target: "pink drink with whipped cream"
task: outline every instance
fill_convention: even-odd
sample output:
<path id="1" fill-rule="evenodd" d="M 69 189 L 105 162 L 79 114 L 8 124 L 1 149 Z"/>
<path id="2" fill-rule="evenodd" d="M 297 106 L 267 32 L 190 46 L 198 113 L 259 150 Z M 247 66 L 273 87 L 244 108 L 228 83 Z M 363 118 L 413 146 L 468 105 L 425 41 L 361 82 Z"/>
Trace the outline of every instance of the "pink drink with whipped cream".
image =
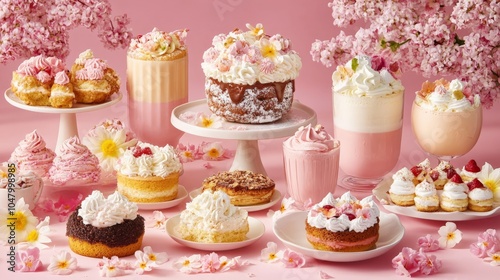
<path id="1" fill-rule="evenodd" d="M 187 31 L 183 30 L 168 33 L 155 30 L 132 41 L 128 51 L 127 60 L 127 74 L 128 108 L 130 127 L 141 141 L 147 142 L 159 146 L 169 144 L 175 147 L 183 133 L 174 127 L 170 121 L 172 109 L 188 101 L 188 59 L 187 48 L 184 42 Z"/>
<path id="2" fill-rule="evenodd" d="M 342 143 L 342 155 L 340 159 L 340 168 L 349 176 L 362 179 L 377 179 L 382 177 L 393 169 L 399 159 L 402 133 L 403 101 L 404 89 L 400 81 L 394 78 L 388 69 L 375 63 L 374 58 L 358 56 L 343 66 L 339 66 L 332 76 L 333 84 L 334 136 Z"/>
<path id="3" fill-rule="evenodd" d="M 340 151 L 340 143 L 329 135 L 320 124 L 314 127 L 308 126 L 299 128 L 295 135 L 284 141 L 283 146 L 283 156 L 287 187 L 288 194 L 296 201 L 300 203 L 304 203 L 310 198 L 312 203 L 319 203 L 329 192 L 333 193 L 337 185 Z"/>
<path id="4" fill-rule="evenodd" d="M 464 155 L 472 149 L 478 140 L 481 131 L 482 121 L 482 109 L 478 95 L 472 95 L 464 94 L 463 84 L 459 80 L 454 80 L 450 83 L 444 80 L 438 80 L 432 88 L 431 83 L 426 82 L 429 86 L 424 87 L 427 89 L 432 89 L 432 91 L 419 91 L 413 104 L 411 118 L 413 131 L 417 141 L 424 151 L 439 157 L 454 157 Z"/>

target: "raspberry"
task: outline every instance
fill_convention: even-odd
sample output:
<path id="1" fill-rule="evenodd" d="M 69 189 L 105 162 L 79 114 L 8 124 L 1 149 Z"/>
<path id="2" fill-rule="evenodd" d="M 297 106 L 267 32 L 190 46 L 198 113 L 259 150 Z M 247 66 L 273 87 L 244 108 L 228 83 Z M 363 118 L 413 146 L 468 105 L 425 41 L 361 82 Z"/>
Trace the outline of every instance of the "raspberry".
<path id="1" fill-rule="evenodd" d="M 414 166 L 410 169 L 414 176 L 418 176 L 423 170 L 424 169 L 420 166 L 416 165 L 417 166 Z"/>
<path id="2" fill-rule="evenodd" d="M 469 191 L 471 191 L 476 188 L 483 188 L 484 186 L 481 181 L 476 178 L 475 177 L 472 181 L 467 184 L 467 185 L 469 189 Z"/>
<path id="3" fill-rule="evenodd" d="M 460 175 L 459 174 L 455 174 L 451 177 L 450 181 L 458 184 L 461 183 L 463 183 L 463 181 Z"/>
<path id="4" fill-rule="evenodd" d="M 142 150 L 140 146 L 135 146 L 133 150 L 133 156 L 136 157 L 136 158 L 141 156 L 142 154 Z"/>
<path id="5" fill-rule="evenodd" d="M 476 173 L 481 171 L 481 170 L 477 164 L 475 160 L 472 159 L 466 164 L 465 169 L 467 171 Z"/>
<path id="6" fill-rule="evenodd" d="M 149 148 L 151 147 L 144 147 L 146 148 L 142 149 L 142 154 L 151 155 L 153 154 L 151 149 Z"/>

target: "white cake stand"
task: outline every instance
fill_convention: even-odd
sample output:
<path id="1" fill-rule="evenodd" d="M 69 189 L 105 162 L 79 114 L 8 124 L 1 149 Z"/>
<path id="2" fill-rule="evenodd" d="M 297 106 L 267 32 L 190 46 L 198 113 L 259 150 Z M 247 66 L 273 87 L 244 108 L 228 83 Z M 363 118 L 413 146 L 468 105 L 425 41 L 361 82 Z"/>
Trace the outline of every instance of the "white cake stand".
<path id="1" fill-rule="evenodd" d="M 293 135 L 298 128 L 310 124 L 316 124 L 317 118 L 315 111 L 297 101 L 293 103 L 290 112 L 286 114 L 283 118 L 275 122 L 263 124 L 242 124 L 227 122 L 223 121 L 222 128 L 209 128 L 198 126 L 187 117 L 196 113 L 202 113 L 208 116 L 212 115 L 207 105 L 206 99 L 202 99 L 177 106 L 172 112 L 171 121 L 174 127 L 187 133 L 199 136 L 222 139 L 229 139 L 238 140 L 238 143 L 233 162 L 230 170 L 248 170 L 256 173 L 267 174 L 261 160 L 258 144 L 258 140 L 281 138 Z"/>
<path id="2" fill-rule="evenodd" d="M 67 139 L 73 136 L 78 136 L 76 113 L 80 113 L 92 111 L 105 108 L 115 104 L 122 99 L 122 93 L 116 93 L 112 95 L 109 101 L 99 104 L 83 104 L 79 103 L 75 104 L 73 108 L 56 108 L 48 106 L 33 106 L 27 105 L 14 94 L 9 88 L 5 92 L 4 96 L 7 102 L 16 107 L 25 110 L 34 112 L 60 114 L 60 118 L 57 142 L 55 151 L 58 155 L 62 143 Z"/>

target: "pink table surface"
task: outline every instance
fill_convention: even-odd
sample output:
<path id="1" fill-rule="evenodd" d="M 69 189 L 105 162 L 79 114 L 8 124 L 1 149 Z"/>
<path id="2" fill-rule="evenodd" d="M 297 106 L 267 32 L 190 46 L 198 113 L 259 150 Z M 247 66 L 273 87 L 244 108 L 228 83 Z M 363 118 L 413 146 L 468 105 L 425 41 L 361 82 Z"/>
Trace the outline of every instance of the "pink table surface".
<path id="1" fill-rule="evenodd" d="M 202 53 L 209 45 L 213 35 L 226 32 L 236 27 L 244 28 L 244 24 L 262 22 L 269 33 L 280 33 L 291 38 L 303 61 L 303 68 L 297 83 L 296 98 L 317 112 L 318 122 L 324 125 L 328 131 L 333 132 L 331 97 L 331 74 L 333 70 L 311 61 L 309 54 L 310 45 L 316 39 L 328 39 L 340 30 L 333 27 L 326 0 L 320 1 L 232 1 L 226 0 L 204 1 L 150 1 L 112 0 L 114 14 L 128 13 L 131 18 L 134 34 L 148 32 L 155 26 L 164 30 L 171 30 L 187 27 L 191 30 L 188 39 L 190 50 L 190 101 L 203 98 L 203 74 L 200 67 Z M 169 253 L 170 261 L 149 273 L 140 277 L 131 272 L 119 279 L 140 279 L 170 277 L 177 279 L 206 279 L 214 277 L 218 279 L 250 278 L 263 279 L 320 279 L 319 271 L 325 272 L 337 279 L 399 279 L 391 265 L 391 259 L 399 253 L 403 247 L 417 248 L 416 242 L 419 237 L 430 234 L 437 238 L 439 228 L 446 222 L 421 220 L 407 217 L 399 217 L 406 230 L 405 235 L 400 243 L 384 255 L 370 260 L 348 263 L 340 263 L 321 261 L 308 258 L 305 267 L 298 269 L 288 269 L 279 264 L 269 264 L 259 261 L 260 253 L 269 241 L 276 242 L 281 250 L 286 248 L 272 233 L 272 221 L 267 216 L 268 209 L 249 214 L 265 223 L 266 231 L 263 237 L 249 247 L 217 253 L 230 257 L 240 256 L 254 264 L 237 270 L 214 274 L 185 275 L 172 269 L 172 263 L 180 257 L 200 253 L 210 253 L 183 247 L 174 241 L 162 230 L 147 227 L 143 246 L 151 245 L 155 251 Z M 493 275 L 500 272 L 500 268 L 491 266 L 469 253 L 469 245 L 477 240 L 478 234 L 489 228 L 500 230 L 499 217 L 455 223 L 463 233 L 463 239 L 455 248 L 433 252 L 444 264 L 440 272 L 426 277 L 430 279 L 493 279 Z M 7 161 L 10 154 L 24 135 L 36 129 L 51 148 L 55 148 L 59 121 L 59 115 L 28 112 L 9 105 L 2 97 L 0 101 L 0 161 Z M 484 112 L 484 122 L 481 136 L 477 144 L 469 154 L 455 160 L 455 165 L 461 166 L 472 158 L 481 163 L 488 162 L 500 168 L 500 151 L 497 144 L 500 137 L 498 103 L 493 108 Z M 426 157 L 415 141 L 411 129 L 409 112 L 414 93 L 425 79 L 413 73 L 406 73 L 403 78 L 406 91 L 403 138 L 400 160 L 394 170 L 417 163 Z M 125 89 L 125 50 L 110 51 L 102 48 L 96 36 L 86 30 L 78 29 L 71 32 L 71 52 L 69 60 L 73 60 L 78 53 L 91 47 L 95 54 L 106 59 L 119 73 L 122 79 L 122 88 Z M 258 141 L 264 166 L 282 193 L 287 193 L 282 161 L 281 138 Z M 18 273 L 14 276 L 20 280 L 35 276 L 45 280 L 53 277 L 46 270 L 51 255 L 62 249 L 69 250 L 65 233 L 65 223 L 59 223 L 54 217 L 51 221 L 51 248 L 42 251 L 43 271 L 35 273 Z M 106 118 L 119 118 L 127 123 L 127 100 L 126 93 L 122 101 L 108 109 L 76 115 L 80 137 L 98 122 Z M 218 171 L 230 169 L 231 159 L 212 163 L 213 169 L 203 168 L 204 160 L 185 164 L 185 171 L 180 180 L 189 191 L 198 188 L 204 178 Z M 99 260 L 78 256 L 79 268 L 69 277 L 76 279 L 86 279 L 99 276 L 96 266 Z M 0 66 L 0 90 L 8 89 L 12 70 L 19 64 L 20 60 Z M 181 139 L 181 143 L 199 144 L 203 141 L 215 141 L 219 140 L 185 134 Z M 9 275 L 6 266 L 6 247 L 2 246 L 0 250 L 0 275 Z M 184 202 L 177 207 L 162 210 L 167 217 L 172 217 L 184 209 Z M 226 140 L 221 141 L 226 148 L 235 150 L 237 141 Z M 151 217 L 152 211 L 140 211 L 148 221 Z M 44 195 L 57 195 L 53 190 L 47 189 Z M 339 187 L 334 194 L 341 195 L 345 190 Z M 353 193 L 360 198 L 370 193 Z M 82 187 L 79 191 L 90 192 L 89 188 Z M 271 210 L 279 209 L 276 204 Z M 133 256 L 124 259 L 134 260 Z M 164 17 L 167 10 L 169 17 Z"/>

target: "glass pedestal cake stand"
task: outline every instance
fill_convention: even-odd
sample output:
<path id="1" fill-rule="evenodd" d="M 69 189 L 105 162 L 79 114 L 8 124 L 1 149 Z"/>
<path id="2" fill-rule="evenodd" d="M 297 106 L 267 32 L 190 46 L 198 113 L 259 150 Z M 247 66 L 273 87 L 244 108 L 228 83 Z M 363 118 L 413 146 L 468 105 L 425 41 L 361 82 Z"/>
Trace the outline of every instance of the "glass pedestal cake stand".
<path id="1" fill-rule="evenodd" d="M 173 126 L 180 130 L 190 134 L 204 137 L 233 140 L 238 140 L 238 143 L 230 171 L 237 170 L 248 170 L 256 173 L 267 174 L 261 160 L 258 144 L 258 140 L 271 139 L 292 136 L 300 126 L 305 126 L 309 124 L 316 125 L 317 117 L 315 111 L 297 101 L 294 102 L 290 111 L 281 119 L 272 123 L 260 124 L 242 124 L 223 121 L 221 128 L 210 128 L 198 126 L 192 120 L 192 116 L 201 113 L 208 117 L 212 114 L 208 107 L 206 99 L 201 99 L 183 104 L 173 109 L 171 120 Z"/>
<path id="2" fill-rule="evenodd" d="M 114 105 L 122 99 L 122 95 L 120 92 L 112 95 L 109 101 L 99 104 L 74 104 L 74 108 L 56 108 L 48 106 L 33 106 L 27 105 L 14 94 L 9 88 L 5 92 L 4 96 L 7 102 L 16 107 L 24 110 L 41 113 L 51 113 L 60 115 L 57 143 L 56 145 L 55 152 L 58 153 L 63 141 L 73 136 L 78 136 L 78 132 L 76 114 L 79 113 L 88 112 L 105 108 Z"/>

